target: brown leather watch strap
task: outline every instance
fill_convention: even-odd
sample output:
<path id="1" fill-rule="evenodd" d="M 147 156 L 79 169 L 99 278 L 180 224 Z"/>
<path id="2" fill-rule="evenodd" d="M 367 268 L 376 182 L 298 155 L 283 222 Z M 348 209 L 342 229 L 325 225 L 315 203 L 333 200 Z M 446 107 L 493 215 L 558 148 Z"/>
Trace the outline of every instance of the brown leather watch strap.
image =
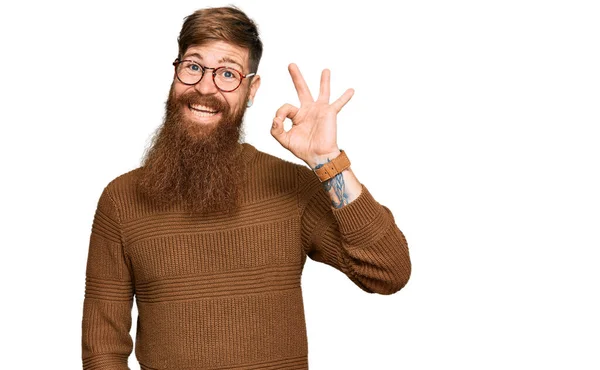
<path id="1" fill-rule="evenodd" d="M 314 171 L 318 177 L 321 182 L 327 181 L 343 171 L 349 167 L 350 167 L 350 162 L 344 151 L 340 149 L 340 155 L 339 155 L 329 162 L 325 163 Z"/>

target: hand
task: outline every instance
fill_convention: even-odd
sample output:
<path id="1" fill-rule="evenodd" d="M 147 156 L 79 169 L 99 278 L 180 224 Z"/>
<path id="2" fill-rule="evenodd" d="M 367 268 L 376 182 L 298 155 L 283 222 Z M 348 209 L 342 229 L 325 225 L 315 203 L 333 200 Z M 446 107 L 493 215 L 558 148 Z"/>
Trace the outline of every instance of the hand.
<path id="1" fill-rule="evenodd" d="M 338 114 L 346 103 L 350 100 L 354 93 L 353 89 L 346 90 L 342 96 L 330 105 L 330 71 L 326 69 L 322 71 L 319 97 L 315 102 L 305 81 L 296 65 L 292 63 L 288 68 L 300 101 L 300 109 L 290 104 L 285 104 L 278 109 L 272 125 L 271 134 L 282 146 L 289 150 L 297 157 L 301 159 L 314 169 L 316 165 L 327 162 L 327 159 L 332 159 L 340 153 L 337 144 L 336 130 L 337 126 L 336 119 Z M 288 131 L 284 130 L 283 123 L 286 118 L 291 118 L 293 127 Z"/>

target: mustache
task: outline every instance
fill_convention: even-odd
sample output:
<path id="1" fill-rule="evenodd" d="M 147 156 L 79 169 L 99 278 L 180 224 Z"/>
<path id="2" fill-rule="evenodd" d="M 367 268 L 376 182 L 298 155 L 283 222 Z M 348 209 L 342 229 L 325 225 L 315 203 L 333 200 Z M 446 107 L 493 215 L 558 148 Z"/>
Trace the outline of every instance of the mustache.
<path id="1" fill-rule="evenodd" d="M 178 102 L 182 105 L 202 105 L 207 107 L 211 109 L 226 113 L 229 111 L 229 105 L 225 102 L 220 100 L 213 95 L 202 95 L 196 92 L 192 91 L 183 95 L 178 98 Z"/>

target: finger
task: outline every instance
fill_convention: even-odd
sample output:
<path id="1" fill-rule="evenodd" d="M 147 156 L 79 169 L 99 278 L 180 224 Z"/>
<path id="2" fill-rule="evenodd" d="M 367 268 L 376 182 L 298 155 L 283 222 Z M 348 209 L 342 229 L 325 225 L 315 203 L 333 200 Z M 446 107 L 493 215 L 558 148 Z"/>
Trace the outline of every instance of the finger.
<path id="1" fill-rule="evenodd" d="M 332 105 L 338 114 L 345 105 L 352 97 L 354 93 L 354 89 L 348 89 L 344 94 L 333 103 L 332 104 Z"/>
<path id="2" fill-rule="evenodd" d="M 290 104 L 286 103 L 279 108 L 276 113 L 276 118 L 281 118 L 282 123 L 286 118 L 293 119 L 296 115 L 299 109 L 299 108 L 296 107 Z"/>
<path id="3" fill-rule="evenodd" d="M 289 72 L 291 76 L 301 104 L 308 102 L 313 102 L 314 100 L 306 83 L 297 65 L 293 63 L 291 63 L 288 68 Z"/>
<path id="4" fill-rule="evenodd" d="M 325 101 L 323 102 L 329 103 L 330 95 L 330 70 L 328 69 L 323 69 L 321 77 L 320 92 L 318 100 Z"/>
<path id="5" fill-rule="evenodd" d="M 284 148 L 289 149 L 289 134 L 284 129 L 284 122 L 286 118 L 293 119 L 296 115 L 299 109 L 291 104 L 285 104 L 277 110 L 276 115 L 273 121 L 271 131 L 272 136 L 281 144 Z"/>

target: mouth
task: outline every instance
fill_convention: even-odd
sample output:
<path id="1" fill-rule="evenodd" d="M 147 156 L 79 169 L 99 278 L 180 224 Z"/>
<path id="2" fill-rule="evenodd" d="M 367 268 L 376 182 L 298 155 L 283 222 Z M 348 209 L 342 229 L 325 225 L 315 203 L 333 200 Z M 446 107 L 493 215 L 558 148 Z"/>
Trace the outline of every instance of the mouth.
<path id="1" fill-rule="evenodd" d="M 191 112 L 200 117 L 209 117 L 214 116 L 219 113 L 219 111 L 209 107 L 202 105 L 192 104 L 188 104 L 188 108 L 189 108 Z"/>

